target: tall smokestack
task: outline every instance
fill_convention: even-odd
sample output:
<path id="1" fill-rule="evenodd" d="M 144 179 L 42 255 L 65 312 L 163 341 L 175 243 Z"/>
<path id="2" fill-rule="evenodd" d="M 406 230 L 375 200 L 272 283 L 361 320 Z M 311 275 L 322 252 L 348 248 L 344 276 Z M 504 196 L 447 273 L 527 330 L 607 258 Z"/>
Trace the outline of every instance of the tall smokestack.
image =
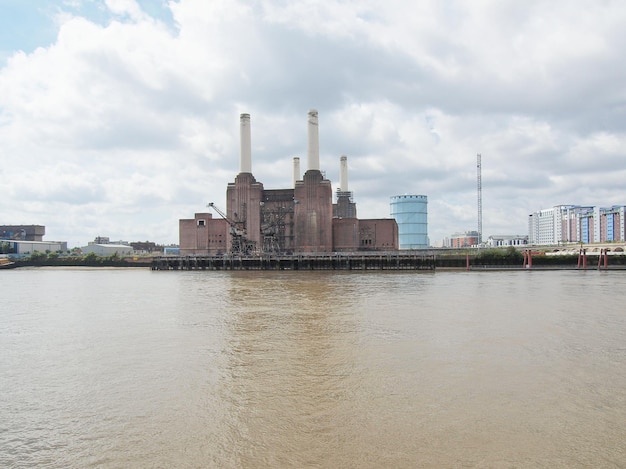
<path id="1" fill-rule="evenodd" d="M 340 192 L 348 192 L 348 173 L 347 156 L 343 155 L 340 158 Z"/>
<path id="2" fill-rule="evenodd" d="M 297 181 L 301 179 L 300 176 L 300 158 L 298 157 L 294 157 L 293 160 L 293 186 L 295 187 Z"/>
<path id="3" fill-rule="evenodd" d="M 319 170 L 319 137 L 318 114 L 317 110 L 310 110 L 308 113 L 308 170 Z"/>
<path id="4" fill-rule="evenodd" d="M 250 119 L 250 115 L 246 113 L 242 113 L 240 116 L 240 173 L 251 173 L 251 140 Z"/>

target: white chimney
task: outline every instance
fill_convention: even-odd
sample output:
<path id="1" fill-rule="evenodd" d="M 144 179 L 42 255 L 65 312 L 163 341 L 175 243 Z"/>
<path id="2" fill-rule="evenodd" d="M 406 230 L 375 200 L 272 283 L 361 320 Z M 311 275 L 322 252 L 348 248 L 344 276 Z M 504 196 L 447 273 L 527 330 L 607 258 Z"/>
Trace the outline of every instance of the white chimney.
<path id="1" fill-rule="evenodd" d="M 297 181 L 301 179 L 300 174 L 300 158 L 298 157 L 294 157 L 293 160 L 293 186 L 295 187 Z"/>
<path id="2" fill-rule="evenodd" d="M 317 110 L 310 110 L 308 113 L 308 170 L 319 170 L 319 137 L 318 114 Z"/>
<path id="3" fill-rule="evenodd" d="M 242 113 L 240 116 L 240 173 L 251 173 L 251 140 L 250 119 L 250 115 L 246 113 Z"/>
<path id="4" fill-rule="evenodd" d="M 340 192 L 348 192 L 348 173 L 347 156 L 343 155 L 340 158 Z"/>

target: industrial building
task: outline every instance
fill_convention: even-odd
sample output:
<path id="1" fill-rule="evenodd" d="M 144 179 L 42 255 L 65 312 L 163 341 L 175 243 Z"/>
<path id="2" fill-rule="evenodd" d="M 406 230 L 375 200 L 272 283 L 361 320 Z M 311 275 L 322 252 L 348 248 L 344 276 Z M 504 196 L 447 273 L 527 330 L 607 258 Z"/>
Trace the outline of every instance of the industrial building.
<path id="1" fill-rule="evenodd" d="M 35 241 L 40 242 L 42 241 L 45 234 L 45 226 L 39 225 L 0 225 L 0 239 L 7 240 Z"/>
<path id="2" fill-rule="evenodd" d="M 36 252 L 46 253 L 51 252 L 59 252 L 63 253 L 68 251 L 67 242 L 55 241 L 34 241 L 12 240 L 0 240 L 0 241 L 8 244 L 9 253 L 20 255 L 27 255 Z"/>
<path id="3" fill-rule="evenodd" d="M 63 241 L 42 241 L 45 234 L 45 226 L 41 225 L 0 225 L 0 242 L 4 243 L 6 252 L 18 255 L 27 255 L 36 252 L 67 252 L 67 242 Z"/>
<path id="4" fill-rule="evenodd" d="M 226 186 L 226 211 L 212 203 L 208 204 L 214 213 L 208 211 L 195 214 L 193 219 L 179 219 L 180 255 L 193 255 L 197 254 L 218 255 L 229 253 L 245 255 L 347 252 L 360 251 L 389 251 L 398 249 L 398 224 L 394 218 L 369 219 L 359 220 L 356 215 L 356 205 L 348 188 L 347 158 L 344 154 L 340 159 L 340 186 L 337 191 L 337 202 L 333 205 L 333 194 L 330 180 L 326 179 L 319 167 L 319 132 L 317 111 L 311 110 L 308 114 L 307 170 L 301 175 L 299 158 L 293 159 L 293 187 L 281 189 L 265 189 L 252 173 L 250 114 L 240 114 L 240 168 L 235 180 Z"/>
<path id="5" fill-rule="evenodd" d="M 99 256 L 111 256 L 109 255 L 127 256 L 132 255 L 134 251 L 133 247 L 129 245 L 119 244 L 104 244 L 90 243 L 86 246 L 80 248 L 83 254 L 93 253 Z"/>

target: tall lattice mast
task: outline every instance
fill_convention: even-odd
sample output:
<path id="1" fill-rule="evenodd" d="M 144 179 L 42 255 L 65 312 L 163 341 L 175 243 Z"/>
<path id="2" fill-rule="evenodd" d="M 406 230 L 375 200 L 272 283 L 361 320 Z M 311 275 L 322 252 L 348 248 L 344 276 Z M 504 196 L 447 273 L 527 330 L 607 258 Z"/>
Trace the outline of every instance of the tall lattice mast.
<path id="1" fill-rule="evenodd" d="M 482 242 L 482 192 L 481 169 L 481 154 L 477 154 L 477 215 L 478 219 L 477 222 L 478 242 L 479 246 Z"/>

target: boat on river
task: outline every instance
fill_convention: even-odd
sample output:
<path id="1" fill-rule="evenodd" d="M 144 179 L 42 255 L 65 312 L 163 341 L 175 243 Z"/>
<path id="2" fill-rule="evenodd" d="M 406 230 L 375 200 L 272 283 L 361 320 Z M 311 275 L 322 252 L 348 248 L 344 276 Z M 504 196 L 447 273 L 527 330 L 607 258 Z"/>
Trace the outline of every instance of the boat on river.
<path id="1" fill-rule="evenodd" d="M 16 263 L 7 258 L 0 258 L 0 270 L 5 269 L 9 269 L 17 267 Z"/>

